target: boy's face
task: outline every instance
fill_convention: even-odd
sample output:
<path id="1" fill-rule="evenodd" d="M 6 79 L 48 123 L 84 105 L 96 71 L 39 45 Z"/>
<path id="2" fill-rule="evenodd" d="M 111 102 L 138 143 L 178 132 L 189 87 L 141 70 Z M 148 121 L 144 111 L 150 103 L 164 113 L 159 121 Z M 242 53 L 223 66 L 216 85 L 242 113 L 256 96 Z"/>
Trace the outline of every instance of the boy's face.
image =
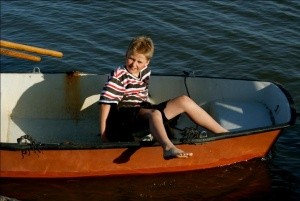
<path id="1" fill-rule="evenodd" d="M 126 56 L 126 67 L 128 71 L 132 74 L 137 77 L 139 76 L 139 72 L 144 68 L 150 63 L 150 60 L 146 58 L 144 54 L 134 53 L 128 53 Z"/>

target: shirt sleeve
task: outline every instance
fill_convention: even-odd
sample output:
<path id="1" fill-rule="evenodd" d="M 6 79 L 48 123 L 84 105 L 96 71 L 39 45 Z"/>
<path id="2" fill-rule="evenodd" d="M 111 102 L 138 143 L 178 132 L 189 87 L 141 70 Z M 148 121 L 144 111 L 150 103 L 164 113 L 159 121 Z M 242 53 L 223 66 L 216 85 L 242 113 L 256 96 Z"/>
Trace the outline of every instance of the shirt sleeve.
<path id="1" fill-rule="evenodd" d="M 109 104 L 118 104 L 122 99 L 124 95 L 125 89 L 123 84 L 120 80 L 119 77 L 120 79 L 119 73 L 120 75 L 120 70 L 119 68 L 113 72 L 112 73 L 105 84 L 102 91 L 101 92 L 99 103 Z"/>

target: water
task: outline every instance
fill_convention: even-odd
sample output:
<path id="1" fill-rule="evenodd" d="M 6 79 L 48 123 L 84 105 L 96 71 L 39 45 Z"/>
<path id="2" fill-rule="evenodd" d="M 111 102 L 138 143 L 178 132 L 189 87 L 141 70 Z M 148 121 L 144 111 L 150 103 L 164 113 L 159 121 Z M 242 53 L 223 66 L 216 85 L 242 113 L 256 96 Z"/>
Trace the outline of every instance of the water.
<path id="1" fill-rule="evenodd" d="M 62 59 L 47 57 L 42 57 L 42 62 L 38 63 L 1 56 L 1 72 L 31 72 L 34 67 L 39 67 L 42 72 L 64 72 L 77 70 L 82 72 L 99 74 L 106 73 L 123 63 L 125 51 L 131 38 L 140 34 L 150 36 L 155 44 L 155 53 L 151 66 L 153 73 L 182 74 L 182 71 L 194 71 L 199 75 L 234 78 L 245 78 L 269 80 L 281 83 L 291 94 L 295 102 L 295 109 L 300 110 L 300 1 L 151 1 L 15 1 L 1 0 L 1 39 L 61 51 L 65 54 Z M 270 159 L 264 161 L 258 160 L 210 170 L 164 175 L 114 178 L 73 180 L 1 180 L 0 194 L 23 200 L 145 200 L 153 199 L 158 200 L 273 200 L 278 197 L 287 200 L 297 200 L 300 196 L 300 138 L 299 134 L 300 128 L 298 119 L 296 125 L 284 131 L 272 150 Z"/>

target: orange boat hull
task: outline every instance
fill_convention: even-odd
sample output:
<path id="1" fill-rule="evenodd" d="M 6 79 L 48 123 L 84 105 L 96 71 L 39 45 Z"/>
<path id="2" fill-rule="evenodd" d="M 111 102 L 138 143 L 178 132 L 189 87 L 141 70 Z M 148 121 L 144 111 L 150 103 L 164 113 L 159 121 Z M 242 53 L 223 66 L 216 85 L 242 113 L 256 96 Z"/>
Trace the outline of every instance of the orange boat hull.
<path id="1" fill-rule="evenodd" d="M 157 146 L 122 148 L 89 149 L 71 150 L 50 150 L 30 151 L 25 154 L 20 151 L 0 150 L 1 170 L 1 177 L 20 178 L 57 178 L 80 177 L 110 176 L 117 175 L 146 174 L 150 174 L 196 170 L 217 167 L 266 156 L 277 139 L 282 130 L 275 130 L 265 132 L 218 140 L 197 144 L 188 144 L 176 145 L 180 148 L 186 151 L 193 152 L 193 157 L 186 159 L 177 159 L 165 160 L 162 156 L 162 151 L 161 147 Z"/>

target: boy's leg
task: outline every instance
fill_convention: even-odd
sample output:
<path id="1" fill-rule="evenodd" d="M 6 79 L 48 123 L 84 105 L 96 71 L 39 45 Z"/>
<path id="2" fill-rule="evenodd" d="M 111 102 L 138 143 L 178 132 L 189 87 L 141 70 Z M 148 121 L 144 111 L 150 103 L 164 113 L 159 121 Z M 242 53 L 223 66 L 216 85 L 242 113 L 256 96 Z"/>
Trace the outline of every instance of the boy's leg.
<path id="1" fill-rule="evenodd" d="M 164 126 L 161 112 L 159 110 L 151 109 L 141 109 L 139 113 L 140 116 L 149 120 L 149 125 L 150 131 L 151 133 L 154 137 L 160 144 L 163 148 L 164 153 L 164 157 L 169 158 L 175 157 L 182 158 L 187 158 L 193 155 L 191 154 L 193 153 L 187 153 L 175 147 L 175 146 L 168 137 L 167 133 Z"/>
<path id="2" fill-rule="evenodd" d="M 229 132 L 219 124 L 204 110 L 193 101 L 193 100 L 186 96 L 180 96 L 178 97 L 173 99 L 168 102 L 165 109 L 164 110 L 165 116 L 169 119 L 170 119 L 181 113 L 186 113 L 195 123 L 208 129 L 215 133 L 220 133 Z"/>

